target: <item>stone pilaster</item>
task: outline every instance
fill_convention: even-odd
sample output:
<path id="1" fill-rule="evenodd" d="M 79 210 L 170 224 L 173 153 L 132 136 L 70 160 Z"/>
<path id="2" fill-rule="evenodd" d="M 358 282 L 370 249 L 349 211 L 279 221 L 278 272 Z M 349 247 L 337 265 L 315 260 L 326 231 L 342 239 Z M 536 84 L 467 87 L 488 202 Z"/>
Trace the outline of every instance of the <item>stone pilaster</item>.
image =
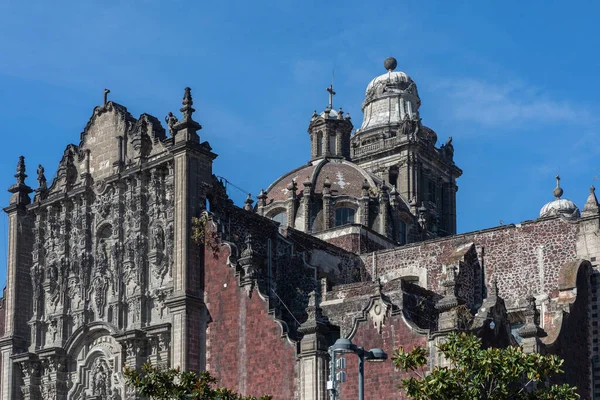
<path id="1" fill-rule="evenodd" d="M 21 395 L 23 400 L 42 400 L 40 387 L 41 377 L 41 364 L 36 355 L 29 353 L 25 353 L 13 358 L 14 362 L 18 367 L 22 381 L 20 385 Z"/>
<path id="2" fill-rule="evenodd" d="M 311 202 L 312 196 L 312 182 L 308 176 L 303 183 L 304 187 L 302 201 L 300 207 L 302 208 L 303 222 L 302 220 L 303 227 L 304 232 L 310 232 L 312 227 L 308 226 L 310 225 Z"/>
<path id="3" fill-rule="evenodd" d="M 323 217 L 323 229 L 325 230 L 329 229 L 332 225 L 331 200 L 331 195 L 330 191 L 331 187 L 331 182 L 327 176 L 323 185 L 323 209 L 322 213 Z"/>
<path id="4" fill-rule="evenodd" d="M 39 355 L 42 368 L 41 383 L 41 399 L 66 400 L 68 391 L 67 382 L 67 358 L 62 349 L 55 348 L 44 352 Z"/>
<path id="5" fill-rule="evenodd" d="M 0 351 L 2 362 L 0 369 L 2 375 L 0 381 L 0 398 L 13 399 L 18 398 L 20 391 L 14 380 L 15 373 L 17 369 L 11 359 L 12 355 L 26 351 L 29 339 L 29 325 L 31 302 L 33 295 L 30 273 L 32 264 L 33 236 L 32 218 L 28 215 L 27 206 L 31 203 L 30 194 L 32 190 L 25 182 L 26 177 L 24 157 L 20 156 L 17 167 L 16 182 L 7 190 L 12 194 L 10 198 L 10 205 L 4 209 L 8 216 L 8 255 L 6 285 L 4 297 L 6 311 L 4 324 L 5 330 L 4 336 L 0 342 Z"/>
<path id="6" fill-rule="evenodd" d="M 148 347 L 147 348 L 147 361 L 151 362 L 153 365 L 161 369 L 166 369 L 170 367 L 169 359 L 170 361 L 171 337 L 171 324 L 161 324 L 144 329 L 146 333 Z"/>
<path id="7" fill-rule="evenodd" d="M 370 196 L 369 192 L 370 186 L 367 180 L 365 179 L 362 185 L 362 191 L 359 205 L 360 203 L 361 218 L 360 223 L 366 227 L 369 227 L 369 208 Z"/>
<path id="8" fill-rule="evenodd" d="M 379 208 L 380 220 L 379 233 L 387 237 L 387 231 L 389 215 L 388 209 L 389 199 L 388 187 L 384 181 L 380 187 L 379 200 Z"/>
<path id="9" fill-rule="evenodd" d="M 299 373 L 300 395 L 300 400 L 322 400 L 327 399 L 327 389 L 326 385 L 329 357 L 328 352 L 327 335 L 329 332 L 329 324 L 326 318 L 322 315 L 322 311 L 317 302 L 317 296 L 315 292 L 311 292 L 309 299 L 309 303 L 306 309 L 308 316 L 307 320 L 297 329 L 304 335 L 300 343 L 299 366 L 300 364 Z"/>
<path id="10" fill-rule="evenodd" d="M 192 218 L 198 216 L 204 210 L 207 193 L 212 186 L 212 163 L 216 156 L 207 142 L 201 143 L 197 133 L 202 127 L 191 117 L 194 111 L 192 98 L 190 89 L 186 87 L 181 110 L 183 118 L 173 126 L 174 144 L 171 150 L 174 158 L 174 182 L 175 186 L 174 203 L 174 248 L 173 279 L 174 293 L 172 298 L 166 303 L 172 316 L 172 365 L 187 370 L 199 371 L 204 363 L 205 345 L 198 342 L 190 343 L 187 338 L 201 336 L 199 318 L 200 310 L 203 306 L 201 280 L 203 275 L 204 259 L 202 249 L 192 243 Z"/>
<path id="11" fill-rule="evenodd" d="M 297 203 L 296 205 L 297 195 L 297 184 L 293 179 L 287 187 L 288 193 L 288 198 L 286 202 L 287 218 L 287 226 L 293 228 L 295 227 L 296 209 Z"/>

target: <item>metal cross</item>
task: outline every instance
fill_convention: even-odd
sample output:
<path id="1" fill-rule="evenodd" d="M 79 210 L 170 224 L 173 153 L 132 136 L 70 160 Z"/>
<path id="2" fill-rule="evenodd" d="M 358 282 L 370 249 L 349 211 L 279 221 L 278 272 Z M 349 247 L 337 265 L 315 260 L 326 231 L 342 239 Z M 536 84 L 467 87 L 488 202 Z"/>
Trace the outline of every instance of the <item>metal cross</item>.
<path id="1" fill-rule="evenodd" d="M 109 89 L 104 89 L 104 103 L 102 104 L 106 105 L 107 103 L 108 97 L 108 93 L 109 95 L 110 91 Z"/>
<path id="2" fill-rule="evenodd" d="M 333 89 L 333 85 L 331 85 L 325 90 L 329 92 L 329 109 L 332 110 L 333 108 L 333 96 L 337 94 L 336 93 Z"/>

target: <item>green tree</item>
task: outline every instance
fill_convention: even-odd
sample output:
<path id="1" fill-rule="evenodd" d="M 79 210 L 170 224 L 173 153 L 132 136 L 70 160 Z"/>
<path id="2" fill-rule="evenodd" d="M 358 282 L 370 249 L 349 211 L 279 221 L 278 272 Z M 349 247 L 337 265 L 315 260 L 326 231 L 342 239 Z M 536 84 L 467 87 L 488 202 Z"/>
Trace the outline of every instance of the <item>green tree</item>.
<path id="1" fill-rule="evenodd" d="M 199 374 L 192 372 L 182 371 L 179 369 L 168 369 L 162 370 L 147 363 L 142 368 L 141 372 L 131 368 L 125 367 L 124 375 L 126 379 L 126 384 L 136 389 L 138 393 L 147 398 L 154 400 L 186 399 L 201 400 L 270 400 L 272 396 L 263 396 L 259 398 L 240 395 L 231 390 L 225 388 L 217 387 L 217 380 L 206 371 Z"/>
<path id="2" fill-rule="evenodd" d="M 430 373 L 426 373 L 427 353 L 423 347 L 416 347 L 408 353 L 401 347 L 395 351 L 392 360 L 398 369 L 410 372 L 412 377 L 402 380 L 400 387 L 411 398 L 417 400 L 455 400 L 460 399 L 489 400 L 523 400 L 527 399 L 556 400 L 570 400 L 579 399 L 576 388 L 568 385 L 550 385 L 547 380 L 552 374 L 561 373 L 562 360 L 556 355 L 525 354 L 520 347 L 492 348 L 483 349 L 481 340 L 472 334 L 451 333 L 444 343 L 438 345 L 438 349 L 449 364 L 445 367 L 435 367 Z"/>

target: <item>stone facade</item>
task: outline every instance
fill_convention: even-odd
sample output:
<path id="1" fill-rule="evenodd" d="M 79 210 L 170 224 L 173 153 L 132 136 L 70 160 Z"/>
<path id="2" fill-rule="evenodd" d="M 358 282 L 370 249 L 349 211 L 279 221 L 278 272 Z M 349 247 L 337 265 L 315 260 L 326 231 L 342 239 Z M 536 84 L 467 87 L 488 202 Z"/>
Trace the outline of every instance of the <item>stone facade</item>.
<path id="1" fill-rule="evenodd" d="M 157 118 L 144 114 L 137 119 L 111 100 L 96 108 L 77 145 L 68 145 L 53 180 L 48 184 L 43 166 L 37 168 L 37 189 L 28 187 L 25 160 L 19 159 L 8 207 L 9 230 L 7 284 L 0 305 L 0 399 L 133 399 L 139 396 L 124 385 L 122 370 L 126 365 L 136 368 L 149 361 L 157 366 L 209 371 L 224 385 L 248 395 L 272 394 L 277 399 L 325 400 L 333 387 L 346 399 L 357 395 L 357 357 L 346 356 L 347 383 L 332 381 L 329 348 L 338 338 L 347 338 L 366 349 L 380 347 L 390 355 L 396 347 L 425 346 L 429 351 L 430 367 L 444 364 L 435 347 L 451 331 L 472 331 L 490 346 L 522 345 L 526 352 L 555 353 L 564 358 L 566 374 L 558 379 L 577 385 L 584 399 L 593 398 L 600 383 L 597 261 L 600 257 L 600 211 L 593 187 L 582 212 L 563 198 L 559 186 L 540 219 L 463 234 L 455 235 L 455 181 L 462 172 L 453 164 L 451 141 L 437 149 L 435 132 L 421 125 L 418 112 L 420 101 L 415 84 L 387 60 L 387 72 L 368 85 L 363 126 L 352 136 L 350 116 L 332 108 L 333 87 L 327 111 L 314 115 L 309 126 L 311 157 L 309 164 L 286 174 L 258 195 L 256 206 L 251 196 L 240 209 L 228 199 L 224 186 L 211 174 L 215 155 L 207 142 L 200 142 L 190 89 L 185 89 L 181 121 L 169 112 L 166 131 Z M 376 398 L 402 398 L 396 390 L 402 376 L 389 362 L 365 365 L 365 389 Z M 386 113 L 383 103 L 399 105 Z"/>

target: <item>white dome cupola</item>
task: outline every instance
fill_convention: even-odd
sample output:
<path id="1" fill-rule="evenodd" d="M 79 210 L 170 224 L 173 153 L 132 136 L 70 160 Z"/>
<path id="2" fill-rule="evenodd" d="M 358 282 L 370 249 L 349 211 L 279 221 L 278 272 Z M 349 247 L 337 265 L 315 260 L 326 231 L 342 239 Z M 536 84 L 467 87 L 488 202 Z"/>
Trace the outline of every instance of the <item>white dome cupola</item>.
<path id="1" fill-rule="evenodd" d="M 395 71 L 397 64 L 396 59 L 389 57 L 383 62 L 387 72 L 376 77 L 368 84 L 365 95 L 365 99 L 362 105 L 363 116 L 363 121 L 362 125 L 358 131 L 363 132 L 389 125 L 400 125 L 405 119 L 412 120 L 418 120 L 419 116 L 418 111 L 421 103 L 415 82 L 405 73 L 400 71 Z"/>
<path id="2" fill-rule="evenodd" d="M 576 219 L 580 217 L 580 209 L 570 200 L 561 198 L 564 192 L 560 185 L 560 176 L 556 175 L 556 187 L 553 191 L 553 195 L 555 196 L 555 200 L 552 201 L 543 206 L 540 212 L 539 217 L 541 218 L 555 216 L 561 216 L 567 219 Z"/>

